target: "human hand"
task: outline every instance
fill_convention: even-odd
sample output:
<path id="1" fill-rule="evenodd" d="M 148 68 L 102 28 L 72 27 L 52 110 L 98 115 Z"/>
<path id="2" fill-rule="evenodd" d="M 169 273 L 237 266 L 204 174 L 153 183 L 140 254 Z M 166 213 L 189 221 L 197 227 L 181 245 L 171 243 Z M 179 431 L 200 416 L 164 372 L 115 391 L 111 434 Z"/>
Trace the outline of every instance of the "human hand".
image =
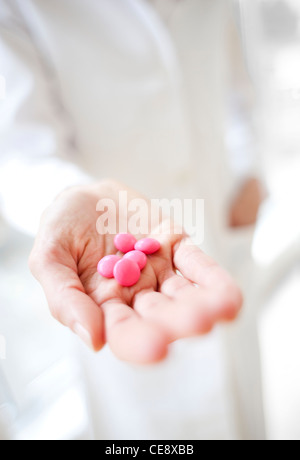
<path id="1" fill-rule="evenodd" d="M 235 199 L 231 207 L 229 219 L 229 223 L 230 227 L 234 228 L 250 226 L 256 223 L 260 207 L 265 197 L 265 193 L 263 189 L 262 185 L 258 179 L 252 178 L 248 178 L 245 182 L 242 187 Z"/>
<path id="2" fill-rule="evenodd" d="M 45 212 L 42 218 L 39 232 L 29 262 L 31 270 L 43 287 L 52 315 L 59 321 L 81 337 L 96 352 L 107 342 L 114 353 L 120 359 L 136 363 L 146 363 L 158 361 L 166 356 L 169 343 L 178 339 L 209 332 L 217 322 L 231 320 L 235 318 L 242 305 L 242 296 L 231 277 L 210 258 L 192 244 L 184 234 L 155 234 L 155 238 L 161 242 L 161 249 L 155 254 L 148 257 L 148 261 L 137 284 L 131 287 L 122 287 L 113 279 L 104 279 L 96 272 L 98 261 L 106 255 L 116 253 L 112 234 L 99 234 L 95 225 L 99 215 L 95 208 L 100 198 L 110 198 L 118 206 L 119 191 L 125 188 L 114 181 L 106 181 L 96 185 L 73 188 L 64 191 Z M 127 189 L 130 198 L 139 197 L 134 191 Z M 125 214 L 117 216 L 119 220 L 126 218 Z M 137 235 L 138 238 L 146 235 Z"/>

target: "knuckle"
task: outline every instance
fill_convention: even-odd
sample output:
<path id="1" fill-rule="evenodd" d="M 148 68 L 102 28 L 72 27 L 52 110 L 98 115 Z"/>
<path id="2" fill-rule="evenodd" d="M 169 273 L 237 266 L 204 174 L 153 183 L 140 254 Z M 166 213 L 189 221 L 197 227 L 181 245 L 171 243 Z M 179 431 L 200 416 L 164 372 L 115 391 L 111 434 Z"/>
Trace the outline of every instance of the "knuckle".
<path id="1" fill-rule="evenodd" d="M 159 295 L 157 296 L 158 293 L 156 292 L 153 292 L 146 294 L 144 299 L 143 300 L 143 308 L 146 314 L 147 313 L 151 313 L 157 309 L 157 304 Z"/>
<path id="2" fill-rule="evenodd" d="M 43 249 L 40 252 L 40 258 L 43 264 L 48 262 L 57 260 L 57 259 L 59 255 L 59 245 L 54 241 L 47 243 L 43 245 Z"/>

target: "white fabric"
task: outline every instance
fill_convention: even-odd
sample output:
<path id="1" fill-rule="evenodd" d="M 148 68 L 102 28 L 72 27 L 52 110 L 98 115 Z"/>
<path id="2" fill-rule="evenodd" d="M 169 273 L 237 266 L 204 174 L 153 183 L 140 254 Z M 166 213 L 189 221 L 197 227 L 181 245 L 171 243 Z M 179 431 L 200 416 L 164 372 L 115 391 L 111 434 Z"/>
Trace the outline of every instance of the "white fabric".
<path id="1" fill-rule="evenodd" d="M 62 188 L 87 179 L 82 173 L 68 162 L 78 163 L 94 178 L 113 177 L 133 186 L 150 196 L 198 196 L 207 200 L 207 207 L 217 228 L 223 225 L 226 200 L 231 192 L 231 173 L 225 152 L 223 131 L 225 94 L 229 91 L 230 47 L 228 29 L 230 22 L 227 0 L 206 1 L 184 0 L 173 5 L 171 19 L 166 26 L 159 15 L 147 2 L 140 0 L 80 0 L 48 1 L 42 0 L 2 1 L 0 13 L 0 75 L 4 76 L 7 88 L 6 97 L 0 104 L 0 192 L 4 213 L 11 223 L 30 232 L 35 232 L 41 211 Z"/>

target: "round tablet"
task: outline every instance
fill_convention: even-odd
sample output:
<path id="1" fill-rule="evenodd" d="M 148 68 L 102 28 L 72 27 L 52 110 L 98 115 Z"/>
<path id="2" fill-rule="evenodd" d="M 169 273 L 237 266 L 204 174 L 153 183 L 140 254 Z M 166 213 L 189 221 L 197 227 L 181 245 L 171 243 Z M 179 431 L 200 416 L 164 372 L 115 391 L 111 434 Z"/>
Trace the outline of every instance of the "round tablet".
<path id="1" fill-rule="evenodd" d="M 101 276 L 108 278 L 113 278 L 113 273 L 114 267 L 117 262 L 121 260 L 121 257 L 117 255 L 109 255 L 104 257 L 99 261 L 97 269 L 97 270 Z"/>
<path id="2" fill-rule="evenodd" d="M 147 261 L 147 256 L 142 252 L 138 250 L 134 250 L 125 254 L 123 258 L 125 259 L 129 259 L 137 263 L 141 271 L 146 265 Z"/>
<path id="3" fill-rule="evenodd" d="M 140 277 L 140 269 L 137 263 L 129 259 L 122 258 L 121 260 L 117 262 L 114 268 L 114 276 L 118 283 L 123 286 L 128 287 L 132 286 L 137 283 Z"/>
<path id="4" fill-rule="evenodd" d="M 135 245 L 135 250 L 138 250 L 148 255 L 152 254 L 156 252 L 160 249 L 161 245 L 160 245 L 159 241 L 156 240 L 152 238 L 144 238 L 137 241 L 137 243 Z"/>
<path id="5" fill-rule="evenodd" d="M 124 253 L 126 253 L 134 249 L 135 244 L 137 240 L 134 236 L 128 233 L 120 233 L 115 236 L 114 241 L 115 247 L 120 251 Z"/>

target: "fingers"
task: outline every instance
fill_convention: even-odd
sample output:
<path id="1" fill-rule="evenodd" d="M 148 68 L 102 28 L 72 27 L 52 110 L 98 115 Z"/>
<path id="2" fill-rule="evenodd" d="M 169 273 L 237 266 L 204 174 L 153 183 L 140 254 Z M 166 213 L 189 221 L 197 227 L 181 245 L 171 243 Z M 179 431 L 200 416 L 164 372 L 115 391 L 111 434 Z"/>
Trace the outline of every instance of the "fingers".
<path id="1" fill-rule="evenodd" d="M 167 346 L 168 342 L 165 333 L 156 325 L 138 316 L 134 310 L 117 299 L 115 300 L 110 300 L 102 304 L 102 308 L 105 316 L 106 339 L 112 351 L 119 359 L 136 363 L 144 364 L 156 362 L 161 360 L 167 355 Z"/>
<path id="2" fill-rule="evenodd" d="M 181 276 L 174 275 L 163 282 L 161 287 L 161 291 L 173 299 L 179 304 L 182 315 L 189 316 L 189 321 L 185 321 L 190 325 L 192 333 L 204 334 L 210 331 L 216 322 L 227 319 L 227 315 L 220 308 L 214 297 L 208 289 L 197 285 L 196 286 Z M 184 319 L 181 323 L 185 324 Z"/>
<path id="3" fill-rule="evenodd" d="M 45 292 L 51 313 L 59 322 L 68 327 L 75 333 L 91 348 L 96 351 L 100 350 L 104 344 L 103 321 L 103 315 L 102 311 L 92 299 L 86 295 L 80 280 L 73 269 L 57 262 L 49 261 L 47 263 L 41 264 L 31 263 L 32 272 L 41 284 Z"/>
<path id="4" fill-rule="evenodd" d="M 209 290 L 209 296 L 214 305 L 215 310 L 219 312 L 222 318 L 229 320 L 235 318 L 241 308 L 243 301 L 242 294 L 234 281 L 228 273 L 223 269 L 211 258 L 203 253 L 200 249 L 193 245 L 186 239 L 182 239 L 174 248 L 174 263 L 176 268 L 188 279 L 192 282 Z"/>
<path id="5" fill-rule="evenodd" d="M 197 289 L 189 283 L 182 288 L 182 292 L 174 292 L 172 298 L 162 293 L 151 291 L 145 292 L 141 292 L 136 296 L 134 306 L 135 310 L 144 318 L 157 324 L 165 330 L 168 336 L 168 340 L 171 342 L 181 338 L 204 334 L 208 333 L 213 328 L 213 318 L 208 309 L 204 307 L 204 303 L 201 296 L 197 295 Z M 174 278 L 181 278 L 175 275 Z"/>

